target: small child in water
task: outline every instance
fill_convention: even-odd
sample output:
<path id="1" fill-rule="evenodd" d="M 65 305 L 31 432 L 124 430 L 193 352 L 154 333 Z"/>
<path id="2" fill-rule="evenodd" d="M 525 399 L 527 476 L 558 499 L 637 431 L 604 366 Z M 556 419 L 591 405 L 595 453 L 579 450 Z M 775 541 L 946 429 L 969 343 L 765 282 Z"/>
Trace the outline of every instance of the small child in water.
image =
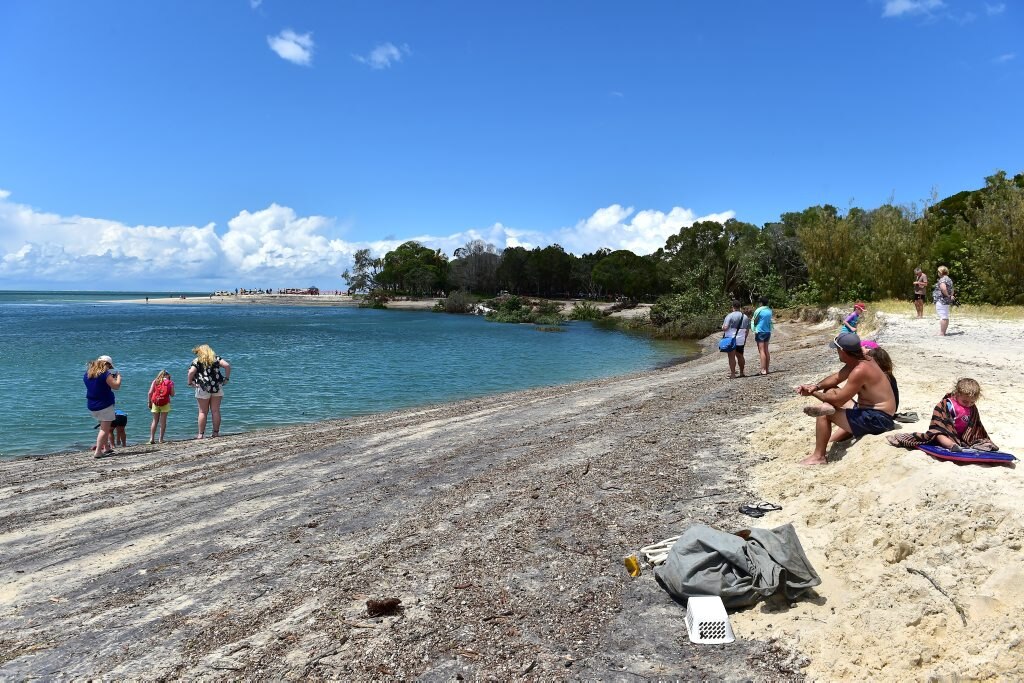
<path id="1" fill-rule="evenodd" d="M 857 328 L 860 316 L 864 311 L 866 307 L 864 303 L 858 301 L 854 306 L 853 312 L 844 319 L 840 333 L 858 333 Z"/>
<path id="2" fill-rule="evenodd" d="M 151 384 L 148 394 L 148 404 L 152 417 L 149 444 L 154 444 L 156 429 L 159 423 L 160 429 L 160 443 L 164 443 L 166 431 L 168 414 L 171 409 L 171 399 L 175 394 L 173 382 L 169 373 L 165 370 L 161 370 Z"/>
<path id="3" fill-rule="evenodd" d="M 997 451 L 997 447 L 991 440 L 980 419 L 980 415 L 976 404 L 982 395 L 979 383 L 971 378 L 960 378 L 954 388 L 935 406 L 927 432 L 890 435 L 888 439 L 891 445 L 913 448 L 926 443 L 931 443 L 955 451 L 967 449 L 986 451 Z"/>

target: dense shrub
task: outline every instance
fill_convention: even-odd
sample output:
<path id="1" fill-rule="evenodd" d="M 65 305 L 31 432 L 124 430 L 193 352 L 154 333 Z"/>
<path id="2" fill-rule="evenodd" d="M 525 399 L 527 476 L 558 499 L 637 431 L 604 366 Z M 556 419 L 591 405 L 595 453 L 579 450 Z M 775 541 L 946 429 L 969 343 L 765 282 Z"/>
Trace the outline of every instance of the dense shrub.
<path id="1" fill-rule="evenodd" d="M 448 297 L 442 299 L 435 304 L 433 310 L 437 312 L 443 312 L 457 314 L 465 314 L 471 312 L 475 305 L 473 297 L 467 292 L 463 290 L 457 290 L 450 293 Z"/>
<path id="2" fill-rule="evenodd" d="M 695 290 L 689 290 L 683 293 L 663 296 L 651 307 L 650 316 L 651 322 L 657 326 L 662 326 L 675 323 L 680 323 L 699 318 L 723 315 L 730 307 L 729 302 L 723 293 L 702 293 Z"/>
<path id="3" fill-rule="evenodd" d="M 559 325 L 566 321 L 561 314 L 561 307 L 559 303 L 550 301 L 531 302 L 514 295 L 506 295 L 487 301 L 486 305 L 494 310 L 485 317 L 489 320 L 495 322 L 518 323 L 532 323 L 546 325 Z"/>
<path id="4" fill-rule="evenodd" d="M 386 304 L 390 299 L 382 289 L 375 289 L 365 295 L 360 299 L 359 306 L 361 308 L 367 308 L 382 309 L 386 308 Z"/>
<path id="5" fill-rule="evenodd" d="M 596 305 L 591 302 L 585 301 L 580 302 L 576 302 L 569 314 L 569 318 L 573 320 L 590 321 L 603 319 L 604 314 Z"/>

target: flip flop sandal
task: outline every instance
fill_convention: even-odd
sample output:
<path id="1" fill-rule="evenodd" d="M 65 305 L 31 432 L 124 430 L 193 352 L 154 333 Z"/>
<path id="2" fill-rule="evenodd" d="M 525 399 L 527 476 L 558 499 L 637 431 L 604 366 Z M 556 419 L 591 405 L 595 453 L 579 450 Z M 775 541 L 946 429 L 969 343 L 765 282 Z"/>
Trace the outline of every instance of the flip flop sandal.
<path id="1" fill-rule="evenodd" d="M 893 418 L 893 420 L 898 422 L 905 423 L 913 423 L 918 421 L 918 414 L 915 412 L 904 412 L 900 413 L 896 413 Z"/>
<path id="2" fill-rule="evenodd" d="M 753 517 L 761 517 L 768 512 L 782 510 L 782 507 L 773 503 L 767 502 L 762 502 L 755 505 L 745 505 L 740 507 L 739 511 L 744 514 Z"/>
<path id="3" fill-rule="evenodd" d="M 750 517 L 759 518 L 764 516 L 765 512 L 755 507 L 744 505 L 739 507 L 739 512 Z"/>

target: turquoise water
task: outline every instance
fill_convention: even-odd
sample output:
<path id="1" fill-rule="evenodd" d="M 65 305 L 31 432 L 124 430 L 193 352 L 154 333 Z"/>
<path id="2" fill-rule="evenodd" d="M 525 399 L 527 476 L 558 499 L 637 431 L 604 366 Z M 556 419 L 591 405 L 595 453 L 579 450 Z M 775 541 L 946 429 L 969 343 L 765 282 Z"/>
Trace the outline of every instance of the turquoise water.
<path id="1" fill-rule="evenodd" d="M 490 323 L 478 317 L 352 308 L 113 303 L 105 300 L 166 297 L 169 293 L 0 292 L 0 345 L 5 375 L 0 400 L 0 457 L 86 449 L 95 441 L 94 421 L 86 409 L 82 376 L 87 360 L 107 353 L 125 378 L 116 405 L 129 414 L 128 443 L 148 441 L 147 389 L 161 367 L 172 373 L 177 389 L 168 423 L 168 438 L 190 438 L 196 434 L 196 403 L 185 381 L 193 346 L 207 342 L 234 367 L 223 402 L 223 433 L 235 433 L 273 426 L 323 420 L 619 374 L 653 367 L 697 353 L 696 345 L 659 341 L 574 321 L 561 333 L 543 333 L 533 326 Z"/>

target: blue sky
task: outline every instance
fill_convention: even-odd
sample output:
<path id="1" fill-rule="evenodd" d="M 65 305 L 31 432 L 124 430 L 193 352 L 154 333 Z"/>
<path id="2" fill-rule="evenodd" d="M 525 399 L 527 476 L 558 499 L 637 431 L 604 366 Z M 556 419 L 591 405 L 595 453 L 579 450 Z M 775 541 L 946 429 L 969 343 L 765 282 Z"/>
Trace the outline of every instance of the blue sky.
<path id="1" fill-rule="evenodd" d="M 381 253 L 410 238 L 449 252 L 472 238 L 530 247 L 558 242 L 577 254 L 608 246 L 649 254 L 680 228 L 700 218 L 735 218 L 760 224 L 816 204 L 873 207 L 886 202 L 911 203 L 983 185 L 984 175 L 1024 171 L 1024 140 L 1018 124 L 1024 101 L 1024 5 L 968 0 L 878 0 L 755 2 L 353 2 L 262 0 L 151 1 L 5 0 L 0 5 L 0 63 L 4 73 L 0 111 L 0 288 L 209 288 L 247 286 L 343 286 L 339 276 L 358 247 Z"/>

